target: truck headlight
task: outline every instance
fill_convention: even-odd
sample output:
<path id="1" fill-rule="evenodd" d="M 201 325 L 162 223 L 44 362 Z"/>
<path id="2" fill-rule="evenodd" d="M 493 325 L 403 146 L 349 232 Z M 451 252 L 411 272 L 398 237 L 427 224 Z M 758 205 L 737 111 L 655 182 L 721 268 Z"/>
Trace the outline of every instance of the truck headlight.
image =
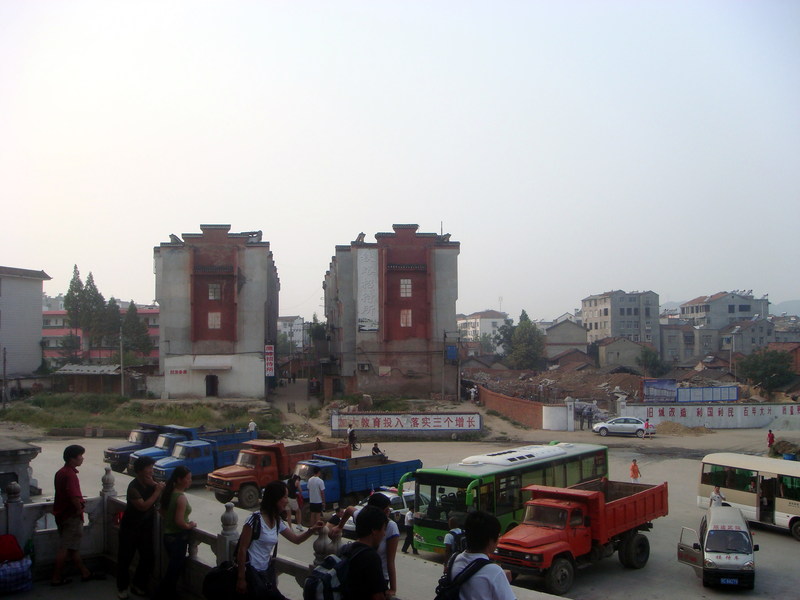
<path id="1" fill-rule="evenodd" d="M 524 554 L 524 559 L 531 562 L 541 562 L 542 560 L 542 554 Z"/>

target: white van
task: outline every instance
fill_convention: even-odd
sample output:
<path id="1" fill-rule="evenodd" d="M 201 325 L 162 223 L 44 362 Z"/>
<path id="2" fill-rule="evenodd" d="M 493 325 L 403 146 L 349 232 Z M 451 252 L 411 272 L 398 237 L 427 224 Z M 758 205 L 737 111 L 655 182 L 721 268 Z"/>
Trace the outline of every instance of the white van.
<path id="1" fill-rule="evenodd" d="M 696 574 L 701 577 L 704 586 L 718 585 L 723 586 L 732 586 L 753 589 L 755 577 L 755 567 L 754 552 L 758 550 L 758 545 L 754 545 L 751 532 L 747 522 L 738 508 L 727 506 L 712 506 L 701 521 L 699 532 L 683 526 L 678 547 L 678 561 L 694 567 Z"/>

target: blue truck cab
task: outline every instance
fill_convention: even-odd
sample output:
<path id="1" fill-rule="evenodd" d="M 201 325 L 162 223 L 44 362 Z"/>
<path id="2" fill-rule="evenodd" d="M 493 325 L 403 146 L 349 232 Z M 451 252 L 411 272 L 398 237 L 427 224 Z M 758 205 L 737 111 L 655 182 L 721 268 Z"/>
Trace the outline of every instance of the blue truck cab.
<path id="1" fill-rule="evenodd" d="M 368 456 L 345 459 L 315 455 L 312 459 L 299 462 L 294 472 L 300 476 L 304 500 L 308 500 L 307 480 L 312 476 L 315 467 L 320 467 L 320 476 L 325 484 L 325 500 L 327 504 L 337 503 L 345 505 L 354 505 L 361 499 L 383 486 L 396 486 L 404 474 L 422 467 L 422 462 L 418 459 L 407 461 L 394 461 L 381 456 Z"/>
<path id="2" fill-rule="evenodd" d="M 223 432 L 216 432 L 208 437 L 204 436 L 196 440 L 181 441 L 175 444 L 171 455 L 157 460 L 154 470 L 154 480 L 159 481 L 167 481 L 177 466 L 186 466 L 192 473 L 193 478 L 205 479 L 207 475 L 215 470 L 235 463 L 240 450 L 244 448 L 244 442 L 254 439 L 257 435 L 256 431 Z"/>
<path id="3" fill-rule="evenodd" d="M 134 452 L 130 457 L 127 471 L 129 475 L 134 475 L 133 466 L 135 459 L 141 456 L 147 456 L 153 458 L 156 462 L 160 459 L 171 455 L 176 445 L 181 442 L 191 440 L 195 440 L 202 436 L 210 435 L 222 430 L 207 431 L 202 427 L 187 427 L 176 425 L 164 426 L 164 430 L 160 433 L 154 445 L 148 448 Z"/>
<path id="4" fill-rule="evenodd" d="M 155 442 L 159 433 L 163 430 L 163 426 L 144 423 L 139 423 L 139 428 L 131 430 L 127 439 L 127 443 L 122 445 L 114 446 L 107 448 L 104 452 L 104 462 L 109 464 L 114 471 L 119 472 L 123 472 L 129 463 L 130 456 L 135 452 L 152 446 Z"/>

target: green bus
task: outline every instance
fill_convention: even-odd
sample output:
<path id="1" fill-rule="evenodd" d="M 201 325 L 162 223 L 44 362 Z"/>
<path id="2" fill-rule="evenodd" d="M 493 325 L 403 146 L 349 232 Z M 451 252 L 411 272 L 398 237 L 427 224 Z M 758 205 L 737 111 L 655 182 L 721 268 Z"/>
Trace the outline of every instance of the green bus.
<path id="1" fill-rule="evenodd" d="M 497 516 L 505 532 L 517 525 L 523 517 L 525 501 L 529 499 L 521 490 L 531 484 L 566 487 L 608 475 L 607 447 L 598 445 L 577 443 L 553 443 L 549 445 L 531 445 L 467 457 L 459 462 L 432 468 L 424 468 L 405 474 L 398 485 L 400 490 L 406 481 L 415 480 L 414 546 L 418 549 L 440 553 L 444 553 L 444 538 L 449 530 L 448 521 L 452 516 L 462 520 L 471 510 L 484 510 Z"/>

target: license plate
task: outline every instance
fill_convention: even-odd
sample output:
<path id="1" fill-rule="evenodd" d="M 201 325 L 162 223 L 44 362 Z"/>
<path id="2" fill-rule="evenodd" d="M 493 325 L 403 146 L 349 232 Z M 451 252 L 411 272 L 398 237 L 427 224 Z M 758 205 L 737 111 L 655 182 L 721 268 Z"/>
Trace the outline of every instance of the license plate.
<path id="1" fill-rule="evenodd" d="M 738 585 L 738 579 L 736 578 L 721 578 L 720 582 L 724 585 L 724 584 L 733 585 Z"/>

